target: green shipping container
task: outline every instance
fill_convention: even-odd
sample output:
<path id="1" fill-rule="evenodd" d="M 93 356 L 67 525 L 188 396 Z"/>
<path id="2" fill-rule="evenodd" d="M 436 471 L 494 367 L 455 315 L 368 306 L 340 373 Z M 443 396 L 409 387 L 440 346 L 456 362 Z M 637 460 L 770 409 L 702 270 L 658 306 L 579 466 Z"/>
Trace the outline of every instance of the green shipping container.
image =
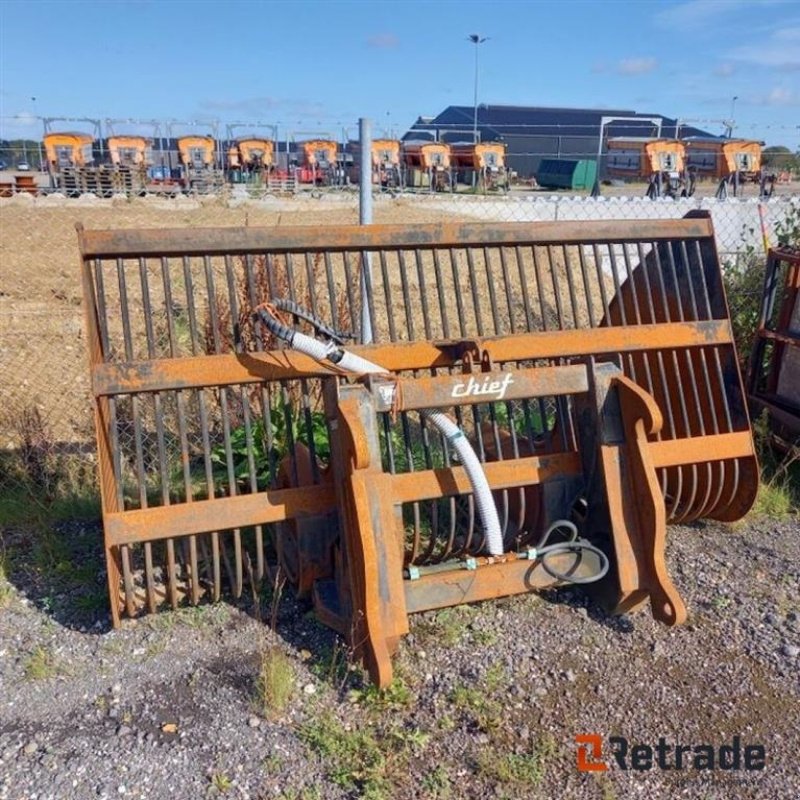
<path id="1" fill-rule="evenodd" d="M 547 188 L 556 188 L 577 190 L 582 189 L 591 190 L 595 182 L 597 171 L 597 162 L 593 160 L 543 159 L 535 175 L 536 180 L 539 186 Z"/>

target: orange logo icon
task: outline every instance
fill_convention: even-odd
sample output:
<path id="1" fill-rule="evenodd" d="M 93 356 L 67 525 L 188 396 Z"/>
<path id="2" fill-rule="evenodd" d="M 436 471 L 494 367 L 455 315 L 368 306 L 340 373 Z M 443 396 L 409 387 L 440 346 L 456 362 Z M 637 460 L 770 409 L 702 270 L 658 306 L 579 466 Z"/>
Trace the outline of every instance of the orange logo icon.
<path id="1" fill-rule="evenodd" d="M 598 734 L 581 734 L 575 736 L 575 741 L 579 746 L 577 752 L 577 767 L 579 771 L 594 772 L 605 771 L 608 769 L 607 765 L 600 760 L 602 757 L 602 737 Z"/>

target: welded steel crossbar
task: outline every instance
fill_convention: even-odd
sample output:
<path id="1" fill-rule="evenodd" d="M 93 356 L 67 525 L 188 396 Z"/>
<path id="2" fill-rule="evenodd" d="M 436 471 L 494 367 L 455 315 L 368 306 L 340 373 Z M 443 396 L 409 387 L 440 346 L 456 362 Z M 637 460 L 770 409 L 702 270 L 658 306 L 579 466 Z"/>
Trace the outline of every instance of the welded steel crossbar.
<path id="1" fill-rule="evenodd" d="M 701 211 L 681 220 L 510 224 L 449 223 L 422 225 L 79 231 L 96 420 L 110 594 L 115 625 L 122 615 L 242 592 L 248 579 L 263 580 L 272 562 L 337 627 L 364 625 L 364 555 L 354 557 L 356 542 L 370 540 L 342 482 L 353 470 L 343 455 L 367 457 L 364 448 L 343 432 L 359 425 L 373 437 L 367 473 L 375 497 L 386 479 L 394 523 L 379 545 L 390 550 L 407 611 L 455 602 L 466 574 L 485 588 L 466 591 L 462 599 L 496 595 L 504 580 L 482 578 L 489 568 L 460 571 L 455 585 L 440 578 L 452 564 L 481 564 L 483 535 L 469 486 L 443 438 L 418 411 L 433 405 L 454 417 L 484 463 L 501 520 L 508 563 L 521 563 L 555 516 L 572 517 L 616 559 L 613 572 L 625 573 L 625 553 L 614 552 L 616 530 L 630 531 L 631 590 L 615 587 L 618 611 L 655 597 L 651 587 L 669 585 L 646 562 L 639 542 L 646 528 L 650 553 L 663 551 L 663 523 L 707 517 L 730 521 L 744 515 L 755 498 L 757 470 L 710 218 Z M 391 409 L 363 382 L 349 383 L 338 369 L 286 348 L 252 317 L 254 308 L 275 298 L 290 299 L 338 330 L 359 329 L 363 316 L 369 319 L 375 343 L 346 348 L 394 373 L 398 395 Z M 679 597 L 655 615 L 679 621 Z M 396 617 L 384 639 L 390 646 L 403 627 Z M 634 508 L 650 508 L 648 521 L 631 517 Z M 527 590 L 526 564 L 514 591 Z M 607 403 L 620 408 L 616 423 Z"/>

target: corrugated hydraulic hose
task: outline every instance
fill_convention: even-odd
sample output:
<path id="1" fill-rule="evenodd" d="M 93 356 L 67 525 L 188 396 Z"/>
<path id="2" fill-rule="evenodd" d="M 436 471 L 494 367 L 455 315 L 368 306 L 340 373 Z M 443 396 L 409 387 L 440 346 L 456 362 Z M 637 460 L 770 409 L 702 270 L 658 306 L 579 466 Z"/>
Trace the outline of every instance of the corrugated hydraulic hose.
<path id="1" fill-rule="evenodd" d="M 456 452 L 464 468 L 472 487 L 479 516 L 482 522 L 488 553 L 493 556 L 499 556 L 504 554 L 502 529 L 489 485 L 479 460 L 467 438 L 456 424 L 446 415 L 438 411 L 423 411 L 419 414 L 428 419 L 443 435 L 448 443 Z M 331 341 L 324 343 L 312 337 L 287 327 L 276 318 L 269 307 L 262 306 L 257 309 L 258 316 L 271 333 L 287 342 L 291 347 L 321 362 L 327 360 L 337 365 L 340 369 L 357 375 L 370 374 L 389 374 L 388 370 L 357 355 L 348 352 Z M 273 301 L 272 307 L 292 312 L 292 308 L 288 308 L 280 301 Z M 317 328 L 317 321 L 307 314 L 302 316 Z"/>

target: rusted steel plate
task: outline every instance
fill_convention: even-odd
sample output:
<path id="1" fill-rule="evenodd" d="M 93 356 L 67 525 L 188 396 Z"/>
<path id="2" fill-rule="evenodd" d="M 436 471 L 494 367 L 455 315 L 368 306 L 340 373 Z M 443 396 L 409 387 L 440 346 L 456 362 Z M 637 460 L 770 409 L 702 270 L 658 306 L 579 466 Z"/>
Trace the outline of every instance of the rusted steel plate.
<path id="1" fill-rule="evenodd" d="M 423 575 L 415 580 L 405 580 L 404 587 L 407 612 L 412 613 L 528 592 L 559 585 L 559 581 L 555 579 L 537 562 L 515 557 L 511 553 L 506 561 L 491 563 L 479 563 L 474 571 L 456 567 L 450 571 Z M 575 572 L 578 577 L 595 573 L 599 566 L 597 557 L 590 553 L 585 556 Z M 563 564 L 554 560 L 553 567 L 565 571 L 575 563 L 570 556 L 561 557 Z"/>
<path id="2" fill-rule="evenodd" d="M 81 251 L 84 258 L 190 255 L 221 255 L 231 253 L 291 252 L 357 250 L 366 248 L 471 247 L 486 245 L 511 246 L 529 244 L 570 244 L 584 242 L 602 243 L 666 239 L 698 239 L 711 236 L 713 230 L 709 219 L 685 219 L 680 220 L 592 221 L 573 223 L 546 222 L 522 223 L 442 223 L 413 225 L 325 226 L 291 226 L 232 228 L 147 229 L 106 231 L 79 230 Z"/>
<path id="3" fill-rule="evenodd" d="M 514 460 L 489 462 L 483 466 L 492 490 L 498 490 L 531 485 L 578 476 L 581 470 L 581 462 L 577 453 L 571 452 L 540 456 L 522 457 Z M 473 491 L 465 470 L 459 466 L 445 469 L 438 469 L 396 474 L 391 477 L 392 494 L 397 503 L 403 503 L 441 498 L 456 495 L 468 495 Z"/>
<path id="4" fill-rule="evenodd" d="M 542 367 L 512 371 L 496 371 L 457 376 L 442 376 L 427 378 L 402 379 L 397 382 L 396 409 L 402 411 L 469 405 L 478 402 L 494 402 L 582 393 L 588 391 L 589 385 L 586 367 L 582 365 Z"/>
<path id="5" fill-rule="evenodd" d="M 157 507 L 104 515 L 104 524 L 109 544 L 116 546 L 138 542 L 154 541 L 167 538 L 278 522 L 310 515 L 325 514 L 335 509 L 334 491 L 330 485 L 322 485 L 312 488 L 303 487 L 271 491 L 263 493 L 198 501 L 178 505 Z"/>
<path id="6" fill-rule="evenodd" d="M 711 435 L 700 437 L 691 437 L 678 440 L 663 440 L 650 443 L 650 449 L 655 467 L 661 468 L 685 465 L 699 464 L 711 461 L 732 459 L 744 457 L 751 457 L 755 454 L 752 437 L 749 430 L 735 433 Z"/>
<path id="7" fill-rule="evenodd" d="M 302 376 L 310 378 L 341 375 L 334 365 L 327 366 L 303 354 L 286 350 L 266 352 L 200 356 L 136 362 L 100 364 L 93 372 L 92 388 L 95 396 L 196 388 L 213 384 L 219 386 L 294 379 Z M 648 351 L 663 348 L 677 348 L 722 345 L 732 342 L 728 321 L 708 321 L 704 322 L 666 323 L 659 325 L 645 324 L 623 328 L 600 328 L 588 335 L 585 331 L 551 331 L 481 339 L 479 344 L 497 363 L 565 357 L 578 357 L 611 353 Z M 452 343 L 425 342 L 399 343 L 391 345 L 352 346 L 351 351 L 394 372 L 452 366 L 455 362 L 450 354 L 454 349 Z"/>

